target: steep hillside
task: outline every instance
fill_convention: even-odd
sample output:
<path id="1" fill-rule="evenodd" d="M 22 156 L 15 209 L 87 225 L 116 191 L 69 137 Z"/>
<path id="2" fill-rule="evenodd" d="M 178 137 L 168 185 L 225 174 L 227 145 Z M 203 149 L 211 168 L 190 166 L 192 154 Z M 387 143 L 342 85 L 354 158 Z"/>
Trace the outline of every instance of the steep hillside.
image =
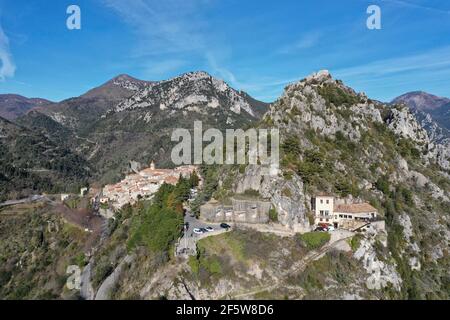
<path id="1" fill-rule="evenodd" d="M 450 237 L 449 210 L 450 182 L 447 169 L 442 167 L 439 150 L 430 140 L 426 132 L 406 107 L 384 105 L 355 92 L 323 71 L 287 87 L 281 98 L 273 104 L 263 119 L 263 127 L 280 127 L 282 143 L 282 170 L 278 176 L 263 176 L 260 167 L 251 166 L 217 171 L 220 178 L 213 196 L 219 199 L 250 190 L 271 201 L 276 208 L 278 220 L 291 229 L 304 230 L 310 225 L 310 198 L 319 193 L 330 193 L 344 198 L 365 200 L 375 206 L 386 220 L 387 238 L 368 238 L 360 242 L 352 258 L 366 263 L 366 276 L 371 285 L 384 290 L 381 296 L 388 297 L 419 298 L 448 297 L 448 276 L 449 260 L 448 249 Z M 333 264 L 327 264 L 324 272 L 336 273 Z M 339 280 L 336 274 L 328 280 L 329 285 Z M 334 297 L 343 299 L 344 289 L 340 294 L 336 291 Z"/>
<path id="2" fill-rule="evenodd" d="M 182 75 L 173 79 L 154 83 L 139 91 L 130 98 L 122 102 L 103 116 L 101 120 L 95 123 L 95 130 L 89 134 L 89 139 L 97 142 L 98 148 L 92 158 L 101 172 L 112 172 L 124 167 L 129 160 L 133 160 L 147 163 L 153 159 L 163 166 L 171 166 L 170 153 L 175 143 L 170 141 L 173 130 L 177 128 L 192 129 L 195 121 L 202 121 L 204 129 L 210 127 L 221 129 L 244 127 L 258 120 L 258 113 L 266 105 L 253 100 L 229 87 L 225 82 L 214 78 L 203 72 L 195 72 Z"/>
<path id="3" fill-rule="evenodd" d="M 11 197 L 27 194 L 31 192 L 54 192 L 76 188 L 85 183 L 90 174 L 89 170 L 89 166 L 83 158 L 73 153 L 66 148 L 38 133 L 12 123 L 5 119 L 0 118 L 0 186 L 0 198 Z"/>
<path id="4" fill-rule="evenodd" d="M 403 106 L 390 106 L 374 101 L 333 79 L 329 73 L 322 71 L 287 87 L 283 95 L 271 107 L 257 127 L 278 127 L 281 133 L 281 169 L 277 176 L 263 175 L 260 166 L 203 166 L 202 173 L 205 181 L 198 199 L 203 202 L 212 196 L 224 204 L 229 203 L 230 197 L 248 196 L 270 200 L 274 206 L 273 219 L 285 227 L 285 237 L 237 228 L 231 232 L 201 240 L 197 244 L 197 254 L 184 261 L 168 255 L 175 241 L 167 241 L 167 236 L 173 238 L 173 233 L 140 232 L 143 228 L 148 231 L 156 226 L 150 221 L 159 221 L 169 228 L 176 223 L 169 213 L 165 219 L 150 209 L 146 203 L 139 203 L 134 207 L 126 207 L 119 212 L 104 247 L 97 253 L 93 273 L 94 288 L 99 288 L 113 271 L 118 275 L 109 297 L 116 299 L 134 298 L 141 299 L 221 299 L 418 299 L 448 299 L 450 258 L 448 250 L 450 238 L 449 196 L 450 184 L 447 171 L 440 166 L 436 147 L 408 109 Z M 363 233 L 349 234 L 343 231 L 331 234 L 311 232 L 311 196 L 326 192 L 341 198 L 367 201 L 377 208 L 386 225 L 386 230 L 375 227 Z M 153 206 L 162 202 L 172 203 L 173 193 L 161 189 Z"/>
<path id="5" fill-rule="evenodd" d="M 0 210 L 0 296 L 2 300 L 41 299 L 78 299 L 80 295 L 64 286 L 70 274 L 66 274 L 68 265 L 83 267 L 86 259 L 85 254 L 85 245 L 92 235 L 80 228 L 66 222 L 55 207 L 43 203 L 34 203 Z"/>
<path id="6" fill-rule="evenodd" d="M 27 98 L 19 95 L 9 94 L 0 94 L 0 117 L 4 118 L 8 120 L 13 120 L 20 116 L 24 114 L 33 108 L 41 106 L 46 105 L 52 104 L 53 103 L 45 99 L 35 98 Z"/>
<path id="7" fill-rule="evenodd" d="M 450 187 L 448 147 L 434 142 L 409 109 L 404 104 L 388 105 L 372 100 L 362 93 L 358 93 L 330 75 L 327 71 L 322 71 L 290 85 L 259 121 L 250 104 L 239 93 L 204 73 L 190 73 L 164 82 L 150 84 L 103 115 L 88 136 L 99 149 L 88 156 L 102 174 L 119 173 L 119 169 L 130 159 L 167 161 L 172 128 L 191 128 L 194 119 L 203 120 L 206 127 L 216 125 L 221 129 L 235 125 L 280 129 L 280 169 L 277 175 L 266 175 L 259 165 L 218 165 L 202 167 L 203 185 L 191 208 L 195 212 L 200 204 L 213 197 L 222 204 L 229 204 L 232 197 L 243 197 L 271 201 L 270 226 L 254 226 L 258 231 L 246 229 L 244 225 L 234 224 L 235 230 L 197 241 L 197 255 L 185 260 L 171 255 L 181 234 L 183 203 L 188 197 L 192 179 L 184 179 L 176 186 L 164 185 L 151 201 L 140 201 L 135 206 L 124 206 L 108 224 L 108 234 L 90 261 L 91 281 L 97 297 L 151 299 L 221 299 L 450 299 L 450 267 Z M 312 232 L 313 222 L 311 198 L 320 193 L 332 194 L 342 200 L 367 202 L 376 208 L 382 221 L 375 222 L 363 232 L 352 233 L 342 230 L 332 233 Z M 19 127 L 15 126 L 1 132 L 20 132 Z"/>

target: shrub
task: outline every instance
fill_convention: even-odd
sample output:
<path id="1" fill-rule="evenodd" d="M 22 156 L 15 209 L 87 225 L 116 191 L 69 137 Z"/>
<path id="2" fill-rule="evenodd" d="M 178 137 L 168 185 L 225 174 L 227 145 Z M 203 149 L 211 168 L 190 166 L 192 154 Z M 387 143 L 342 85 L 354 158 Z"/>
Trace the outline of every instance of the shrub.
<path id="1" fill-rule="evenodd" d="M 351 238 L 350 243 L 349 243 L 352 250 L 355 251 L 359 248 L 361 239 L 363 237 L 359 234 L 356 234 L 355 236 Z"/>
<path id="2" fill-rule="evenodd" d="M 306 247 L 307 248 L 311 250 L 317 249 L 321 247 L 327 243 L 330 239 L 331 237 L 329 233 L 325 232 L 310 232 L 302 234 L 298 236 L 301 241 Z"/>
<path id="3" fill-rule="evenodd" d="M 334 85 L 329 85 L 327 84 L 319 88 L 319 94 L 324 98 L 328 105 L 330 104 L 334 104 L 336 106 L 344 105 L 344 104 L 348 105 L 352 105 L 358 103 L 358 98 L 346 92 L 342 89 Z"/>
<path id="4" fill-rule="evenodd" d="M 387 177 L 385 176 L 383 177 L 381 177 L 377 180 L 375 185 L 377 189 L 381 191 L 386 195 L 390 194 L 389 193 L 389 181 Z"/>
<path id="5" fill-rule="evenodd" d="M 273 222 L 278 222 L 278 214 L 275 208 L 271 208 L 269 211 L 269 220 Z"/>

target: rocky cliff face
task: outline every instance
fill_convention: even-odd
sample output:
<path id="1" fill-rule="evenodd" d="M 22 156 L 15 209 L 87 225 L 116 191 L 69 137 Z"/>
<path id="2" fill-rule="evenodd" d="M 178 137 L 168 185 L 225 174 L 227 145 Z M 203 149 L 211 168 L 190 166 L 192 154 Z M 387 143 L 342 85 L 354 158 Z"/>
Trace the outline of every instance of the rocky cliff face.
<path id="1" fill-rule="evenodd" d="M 244 172 L 237 175 L 234 185 L 234 192 L 241 193 L 248 189 L 256 190 L 264 197 L 269 198 L 280 213 L 280 223 L 292 228 L 297 224 L 308 226 L 309 199 L 319 192 L 333 193 L 338 197 L 370 202 L 386 220 L 387 233 L 382 240 L 378 235 L 362 240 L 354 257 L 362 262 L 370 276 L 366 282 L 367 287 L 377 290 L 388 287 L 411 296 L 424 296 L 424 292 L 441 281 L 429 278 L 422 283 L 419 277 L 433 270 L 443 277 L 448 261 L 448 209 L 450 198 L 450 184 L 448 178 L 448 150 L 444 145 L 433 142 L 424 128 L 411 111 L 404 105 L 388 105 L 371 100 L 362 93 L 356 93 L 324 70 L 286 88 L 284 93 L 270 108 L 263 118 L 263 126 L 280 128 L 281 139 L 281 171 L 278 177 L 264 177 L 253 166 L 248 166 Z"/>
<path id="2" fill-rule="evenodd" d="M 362 93 L 356 93 L 341 82 L 333 79 L 327 71 L 322 71 L 287 87 L 282 97 L 273 104 L 263 118 L 264 125 L 277 127 L 281 129 L 282 144 L 291 143 L 297 144 L 296 156 L 301 159 L 305 157 L 305 151 L 324 149 L 325 157 L 329 154 L 333 159 L 330 164 L 332 172 L 353 176 L 354 182 L 360 189 L 373 191 L 377 180 L 381 175 L 390 174 L 385 169 L 393 164 L 387 164 L 382 140 L 369 144 L 369 136 L 375 135 L 372 131 L 383 130 L 403 141 L 405 149 L 412 148 L 417 151 L 417 156 L 422 164 L 436 163 L 443 169 L 448 169 L 448 160 L 445 149 L 433 144 L 426 131 L 406 107 L 399 106 L 393 107 L 370 100 Z M 250 166 L 236 180 L 234 191 L 240 193 L 248 189 L 257 190 L 265 197 L 273 199 L 275 205 L 282 213 L 281 223 L 292 226 L 293 222 L 307 224 L 306 213 L 312 193 L 305 193 L 304 181 L 301 177 L 304 168 L 292 170 L 293 163 L 288 163 L 291 159 L 287 159 L 284 152 L 285 160 L 284 174 L 289 173 L 290 181 L 282 177 L 266 177 L 261 175 L 257 168 Z M 334 150 L 335 145 L 322 146 L 316 139 L 327 139 L 336 143 L 352 145 L 361 154 L 360 163 L 364 163 L 365 173 L 356 176 L 350 162 L 342 161 L 343 153 L 352 150 Z M 446 196 L 444 191 L 436 186 L 434 194 Z M 393 182 L 402 177 L 393 171 L 391 177 Z M 330 183 L 322 191 L 334 191 Z M 391 154 L 394 158 L 403 159 L 402 155 Z M 283 190 L 292 197 L 282 197 Z M 397 154 L 400 150 L 389 150 Z M 323 170 L 319 165 L 315 170 Z M 373 172 L 367 169 L 372 166 Z M 313 176 L 317 172 L 310 172 Z M 433 185 L 430 181 L 426 182 Z"/>
<path id="3" fill-rule="evenodd" d="M 408 107 L 421 126 L 428 132 L 429 139 L 433 144 L 430 151 L 437 160 L 439 165 L 447 170 L 450 169 L 449 165 L 450 143 L 450 99 L 442 97 L 438 97 L 424 92 L 412 92 L 403 95 L 393 100 L 392 104 L 402 104 Z"/>
<path id="4" fill-rule="evenodd" d="M 270 199 L 278 214 L 278 221 L 283 225 L 289 228 L 299 231 L 305 231 L 310 227 L 309 222 L 306 216 L 306 209 L 305 205 L 306 201 L 303 191 L 303 183 L 298 176 L 293 176 L 291 180 L 287 180 L 280 176 L 267 175 L 260 166 L 248 166 L 243 174 L 239 174 L 234 185 L 234 192 L 239 194 L 251 190 L 257 191 L 264 199 Z"/>

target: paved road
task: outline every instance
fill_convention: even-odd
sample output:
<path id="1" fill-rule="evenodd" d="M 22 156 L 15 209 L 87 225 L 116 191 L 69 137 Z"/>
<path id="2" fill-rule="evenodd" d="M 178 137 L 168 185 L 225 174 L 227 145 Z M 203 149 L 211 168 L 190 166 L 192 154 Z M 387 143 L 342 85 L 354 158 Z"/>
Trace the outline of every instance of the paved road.
<path id="1" fill-rule="evenodd" d="M 92 264 L 90 261 L 85 267 L 82 272 L 81 275 L 81 284 L 80 295 L 83 299 L 88 300 L 93 300 L 95 296 L 93 288 L 90 280 L 91 278 L 91 270 Z"/>
<path id="2" fill-rule="evenodd" d="M 0 207 L 7 206 L 16 205 L 18 204 L 29 203 L 37 201 L 47 199 L 43 196 L 39 195 L 33 195 L 27 198 L 16 200 L 9 200 L 2 203 L 0 203 Z"/>
<path id="3" fill-rule="evenodd" d="M 134 257 L 130 255 L 127 255 L 119 264 L 112 273 L 112 274 L 107 277 L 102 283 L 95 296 L 95 300 L 110 300 L 111 295 L 111 291 L 114 287 L 119 279 L 120 275 L 121 275 L 123 266 L 126 264 L 131 263 L 134 259 Z"/>
<path id="4" fill-rule="evenodd" d="M 193 255 L 196 253 L 196 244 L 198 240 L 204 237 L 208 234 L 212 235 L 225 230 L 221 228 L 219 223 L 206 223 L 197 219 L 196 217 L 191 217 L 191 213 L 187 210 L 184 218 L 184 222 L 189 224 L 188 228 L 185 232 L 182 238 L 180 239 L 178 249 L 177 247 L 177 252 L 184 248 L 187 250 L 188 254 Z M 209 227 L 207 226 L 214 228 L 215 232 L 204 234 L 197 234 L 192 231 L 196 228 L 204 228 Z"/>

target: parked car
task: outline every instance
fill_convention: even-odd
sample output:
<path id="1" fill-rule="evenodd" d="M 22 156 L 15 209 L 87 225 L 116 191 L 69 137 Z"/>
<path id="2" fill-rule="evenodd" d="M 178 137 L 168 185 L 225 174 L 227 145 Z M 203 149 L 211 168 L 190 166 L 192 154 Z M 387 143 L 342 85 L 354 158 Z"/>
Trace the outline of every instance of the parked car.
<path id="1" fill-rule="evenodd" d="M 190 229 L 189 228 L 189 222 L 186 222 L 184 225 L 186 230 Z"/>
<path id="2" fill-rule="evenodd" d="M 328 231 L 330 232 L 331 231 L 335 231 L 335 227 L 333 226 L 328 226 Z"/>
<path id="3" fill-rule="evenodd" d="M 210 232 L 214 231 L 214 228 L 213 228 L 209 226 L 208 226 L 204 229 L 206 229 L 206 231 Z"/>
<path id="4" fill-rule="evenodd" d="M 313 230 L 316 232 L 323 232 L 328 230 L 323 227 L 319 226 L 320 227 L 317 227 Z"/>
<path id="5" fill-rule="evenodd" d="M 196 234 L 203 234 L 204 233 L 200 228 L 196 228 L 192 230 L 194 231 L 193 232 Z"/>
<path id="6" fill-rule="evenodd" d="M 206 233 L 209 231 L 205 228 L 201 228 L 199 229 L 203 232 L 201 233 Z"/>
<path id="7" fill-rule="evenodd" d="M 225 223 L 221 223 L 220 226 L 221 228 L 226 229 L 230 229 L 231 227 L 231 226 Z"/>

